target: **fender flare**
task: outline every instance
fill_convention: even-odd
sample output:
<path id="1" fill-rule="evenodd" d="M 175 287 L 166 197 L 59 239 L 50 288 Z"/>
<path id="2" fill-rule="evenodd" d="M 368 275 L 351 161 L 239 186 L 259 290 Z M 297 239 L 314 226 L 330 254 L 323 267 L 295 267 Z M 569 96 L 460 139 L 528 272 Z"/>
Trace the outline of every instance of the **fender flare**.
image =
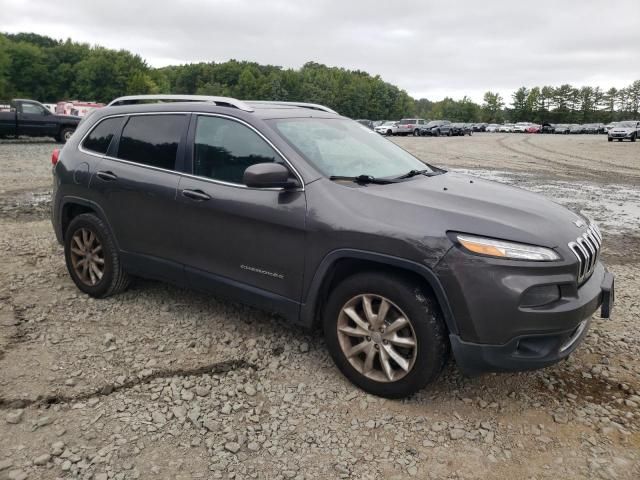
<path id="1" fill-rule="evenodd" d="M 337 262 L 344 259 L 366 260 L 387 265 L 415 273 L 425 280 L 432 289 L 441 308 L 447 328 L 451 334 L 458 334 L 458 330 L 447 295 L 437 276 L 429 267 L 410 260 L 385 254 L 355 249 L 338 249 L 327 254 L 320 263 L 307 290 L 305 301 L 301 304 L 300 313 L 300 323 L 309 328 L 313 327 L 320 297 L 322 284 Z"/>
<path id="2" fill-rule="evenodd" d="M 113 230 L 107 216 L 102 208 L 96 202 L 83 198 L 72 196 L 64 196 L 61 200 L 58 209 L 56 213 L 57 223 L 60 229 L 60 240 L 63 244 L 64 232 L 62 228 L 62 221 L 63 217 L 62 214 L 66 205 L 69 204 L 76 204 L 92 209 L 98 217 L 105 223 L 110 232 L 117 249 L 120 250 L 117 238 L 113 234 Z"/>

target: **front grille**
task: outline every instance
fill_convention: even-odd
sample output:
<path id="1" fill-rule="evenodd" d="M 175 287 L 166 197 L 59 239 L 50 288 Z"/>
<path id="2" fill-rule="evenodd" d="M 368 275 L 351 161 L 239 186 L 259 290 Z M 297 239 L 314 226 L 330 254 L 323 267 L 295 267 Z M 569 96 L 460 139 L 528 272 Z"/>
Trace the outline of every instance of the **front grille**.
<path id="1" fill-rule="evenodd" d="M 598 227 L 594 224 L 590 224 L 587 230 L 584 234 L 577 238 L 575 242 L 570 242 L 568 245 L 578 260 L 579 264 L 577 281 L 580 284 L 587 280 L 591 275 L 596 266 L 599 255 L 602 242 L 602 237 Z"/>

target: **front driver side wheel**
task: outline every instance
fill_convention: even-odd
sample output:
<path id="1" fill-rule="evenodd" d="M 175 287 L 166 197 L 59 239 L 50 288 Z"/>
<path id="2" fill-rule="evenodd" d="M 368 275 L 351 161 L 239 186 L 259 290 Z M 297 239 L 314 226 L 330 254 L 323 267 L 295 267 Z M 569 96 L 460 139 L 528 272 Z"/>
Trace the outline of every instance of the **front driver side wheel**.
<path id="1" fill-rule="evenodd" d="M 437 378 L 448 358 L 449 346 L 445 327 L 437 303 L 422 286 L 400 275 L 367 272 L 354 275 L 341 282 L 331 293 L 324 315 L 324 333 L 329 352 L 342 373 L 353 383 L 371 394 L 389 398 L 401 398 L 413 394 Z"/>

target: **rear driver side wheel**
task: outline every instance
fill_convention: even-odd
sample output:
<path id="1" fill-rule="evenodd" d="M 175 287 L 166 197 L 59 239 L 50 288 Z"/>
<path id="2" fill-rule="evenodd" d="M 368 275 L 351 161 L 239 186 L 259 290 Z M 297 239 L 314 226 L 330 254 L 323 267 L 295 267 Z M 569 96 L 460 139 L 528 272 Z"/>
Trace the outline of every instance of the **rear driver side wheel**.
<path id="1" fill-rule="evenodd" d="M 122 269 L 118 251 L 109 230 L 102 220 L 93 214 L 81 214 L 74 218 L 70 223 L 65 234 L 65 257 L 67 268 L 71 277 L 78 288 L 92 297 L 103 298 L 122 291 L 129 285 L 129 276 Z"/>
<path id="2" fill-rule="evenodd" d="M 420 285 L 400 275 L 384 275 L 372 272 L 366 272 L 349 277 L 340 283 L 331 293 L 324 316 L 324 334 L 329 351 L 341 372 L 353 383 L 369 393 L 389 398 L 401 398 L 413 394 L 437 378 L 448 358 L 449 346 L 445 327 L 436 302 Z"/>

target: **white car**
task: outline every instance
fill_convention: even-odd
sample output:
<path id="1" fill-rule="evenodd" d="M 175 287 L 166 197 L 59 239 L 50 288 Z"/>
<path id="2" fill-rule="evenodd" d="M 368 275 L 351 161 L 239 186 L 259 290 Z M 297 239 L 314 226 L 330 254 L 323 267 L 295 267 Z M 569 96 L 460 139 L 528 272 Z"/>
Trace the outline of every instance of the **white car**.
<path id="1" fill-rule="evenodd" d="M 498 131 L 498 128 L 501 126 L 498 124 L 490 124 L 485 128 L 485 132 L 489 132 L 494 133 Z"/>
<path id="2" fill-rule="evenodd" d="M 499 126 L 497 131 L 500 132 L 510 133 L 513 132 L 514 124 L 504 124 Z"/>
<path id="3" fill-rule="evenodd" d="M 525 133 L 527 130 L 532 124 L 528 122 L 519 122 L 512 126 L 513 127 L 511 131 L 515 133 Z"/>
<path id="4" fill-rule="evenodd" d="M 398 126 L 397 122 L 393 121 L 387 121 L 380 125 L 374 127 L 374 131 L 380 134 L 389 136 L 398 134 Z"/>

